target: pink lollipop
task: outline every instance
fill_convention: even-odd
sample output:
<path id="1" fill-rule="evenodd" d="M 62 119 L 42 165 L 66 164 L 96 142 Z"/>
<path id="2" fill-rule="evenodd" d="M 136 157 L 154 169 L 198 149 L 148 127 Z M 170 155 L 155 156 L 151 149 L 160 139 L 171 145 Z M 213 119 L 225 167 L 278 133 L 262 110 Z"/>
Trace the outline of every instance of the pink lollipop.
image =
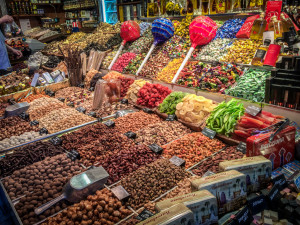
<path id="1" fill-rule="evenodd" d="M 134 41 L 140 37 L 140 28 L 137 22 L 131 20 L 123 22 L 122 27 L 121 25 L 120 35 L 123 40 L 119 49 L 111 63 L 109 67 L 107 68 L 110 70 L 117 59 L 122 50 L 127 42 Z"/>
<path id="2" fill-rule="evenodd" d="M 217 29 L 217 25 L 213 20 L 206 16 L 197 16 L 191 23 L 189 27 L 190 40 L 191 40 L 192 45 L 189 51 L 181 65 L 177 72 L 172 81 L 172 83 L 175 83 L 181 71 L 192 54 L 195 48 L 199 45 L 204 45 L 209 43 L 216 35 Z"/>

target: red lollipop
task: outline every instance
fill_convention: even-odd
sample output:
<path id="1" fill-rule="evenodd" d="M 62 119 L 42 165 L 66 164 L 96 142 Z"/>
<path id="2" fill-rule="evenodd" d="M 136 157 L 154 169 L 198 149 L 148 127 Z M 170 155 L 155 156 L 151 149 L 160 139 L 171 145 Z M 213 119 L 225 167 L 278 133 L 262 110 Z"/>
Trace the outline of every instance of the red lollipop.
<path id="1" fill-rule="evenodd" d="M 110 70 L 117 59 L 122 50 L 126 43 L 127 42 L 134 41 L 140 37 L 140 28 L 137 22 L 130 20 L 128 21 L 123 22 L 122 27 L 121 25 L 120 35 L 123 40 L 119 49 L 111 63 L 109 67 L 107 68 Z"/>
<path id="2" fill-rule="evenodd" d="M 204 45 L 209 43 L 216 35 L 217 29 L 217 25 L 213 20 L 206 16 L 197 16 L 191 23 L 189 27 L 190 41 L 191 39 L 192 46 L 189 51 L 181 65 L 177 72 L 172 81 L 172 83 L 175 83 L 181 71 L 190 57 L 195 48 L 199 45 Z"/>

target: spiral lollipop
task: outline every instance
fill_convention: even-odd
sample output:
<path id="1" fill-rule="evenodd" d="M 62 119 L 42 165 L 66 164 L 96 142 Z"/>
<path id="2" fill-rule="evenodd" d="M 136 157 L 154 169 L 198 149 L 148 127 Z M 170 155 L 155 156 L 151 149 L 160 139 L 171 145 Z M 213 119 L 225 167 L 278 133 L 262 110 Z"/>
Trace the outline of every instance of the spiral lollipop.
<path id="1" fill-rule="evenodd" d="M 208 17 L 204 16 L 197 16 L 191 23 L 189 27 L 190 41 L 191 39 L 192 46 L 189 51 L 181 65 L 177 72 L 172 81 L 172 83 L 175 83 L 181 71 L 192 54 L 195 48 L 199 45 L 204 45 L 209 43 L 216 35 L 217 29 L 217 25 L 213 20 Z"/>
<path id="2" fill-rule="evenodd" d="M 151 29 L 153 37 L 154 37 L 154 41 L 150 49 L 142 63 L 137 72 L 136 74 L 137 76 L 142 69 L 144 65 L 147 61 L 150 56 L 156 45 L 164 42 L 171 38 L 174 34 L 174 26 L 170 19 L 160 18 L 155 20 L 154 20 L 152 24 L 152 29 Z"/>
<path id="3" fill-rule="evenodd" d="M 120 35 L 123 40 L 123 41 L 111 63 L 109 67 L 107 68 L 110 70 L 117 59 L 122 50 L 127 42 L 132 41 L 134 41 L 140 37 L 140 27 L 137 22 L 130 20 L 128 21 L 123 22 L 122 27 L 121 25 Z"/>

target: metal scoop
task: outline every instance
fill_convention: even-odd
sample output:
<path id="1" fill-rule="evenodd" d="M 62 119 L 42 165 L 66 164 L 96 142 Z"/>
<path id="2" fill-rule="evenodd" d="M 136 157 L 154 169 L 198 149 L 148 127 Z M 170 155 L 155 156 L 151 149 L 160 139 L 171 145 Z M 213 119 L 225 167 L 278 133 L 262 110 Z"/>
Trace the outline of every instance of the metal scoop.
<path id="1" fill-rule="evenodd" d="M 117 118 L 122 117 L 130 113 L 133 113 L 139 111 L 135 109 L 126 109 L 124 110 L 119 110 L 114 114 L 104 117 L 101 118 L 102 121 L 108 119 L 113 118 Z"/>
<path id="2" fill-rule="evenodd" d="M 102 188 L 108 179 L 109 175 L 103 167 L 96 167 L 86 171 L 71 178 L 69 182 L 64 186 L 63 194 L 54 199 L 35 209 L 35 214 L 39 215 L 48 209 L 55 204 L 65 199 L 70 202 L 75 203 L 80 201 L 84 199 L 89 195 L 94 194 L 98 190 Z"/>

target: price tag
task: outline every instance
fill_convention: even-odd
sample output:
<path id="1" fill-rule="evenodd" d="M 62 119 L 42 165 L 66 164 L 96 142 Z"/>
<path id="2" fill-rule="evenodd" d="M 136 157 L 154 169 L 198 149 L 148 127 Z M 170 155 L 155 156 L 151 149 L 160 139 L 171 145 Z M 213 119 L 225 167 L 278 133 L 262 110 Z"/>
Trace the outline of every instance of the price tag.
<path id="1" fill-rule="evenodd" d="M 112 193 L 121 201 L 123 201 L 129 198 L 130 194 L 120 185 L 111 189 Z"/>
<path id="2" fill-rule="evenodd" d="M 284 189 L 286 186 L 287 188 L 287 182 L 285 177 L 284 174 L 281 174 L 272 179 L 273 186 L 274 185 L 278 185 L 278 187 L 280 191 Z"/>
<path id="3" fill-rule="evenodd" d="M 41 135 L 44 134 L 48 134 L 48 130 L 45 128 L 41 128 L 39 131 L 40 136 Z"/>
<path id="4" fill-rule="evenodd" d="M 267 205 L 266 202 L 265 196 L 264 195 L 260 195 L 258 196 L 253 198 L 249 200 L 247 204 L 253 216 L 254 215 L 255 215 L 265 210 Z"/>
<path id="5" fill-rule="evenodd" d="M 62 139 L 59 137 L 56 136 L 52 138 L 51 137 L 50 141 L 53 145 L 58 146 L 58 145 L 62 145 Z"/>
<path id="6" fill-rule="evenodd" d="M 94 91 L 95 88 L 94 87 L 90 87 L 89 90 L 90 91 Z"/>
<path id="7" fill-rule="evenodd" d="M 123 98 L 121 101 L 121 104 L 128 104 L 128 99 Z"/>
<path id="8" fill-rule="evenodd" d="M 176 156 L 173 156 L 169 161 L 175 165 L 180 167 L 184 167 L 186 162 L 184 162 L 186 161 Z"/>
<path id="9" fill-rule="evenodd" d="M 54 97 L 55 93 L 54 92 L 50 90 L 46 90 L 45 93 L 47 95 L 51 97 Z"/>
<path id="10" fill-rule="evenodd" d="M 30 121 L 30 125 L 32 126 L 36 126 L 40 124 L 39 123 L 37 120 L 32 120 L 34 121 Z"/>
<path id="11" fill-rule="evenodd" d="M 166 121 L 173 121 L 177 119 L 177 118 L 175 114 L 171 115 L 168 115 L 168 118 L 167 116 Z"/>
<path id="12" fill-rule="evenodd" d="M 253 220 L 254 219 L 248 207 L 249 206 L 245 206 L 245 207 L 241 209 L 241 210 L 237 212 L 235 216 L 235 220 L 237 223 L 238 224 L 243 225 L 247 224 L 251 224 L 251 223 Z"/>
<path id="13" fill-rule="evenodd" d="M 97 116 L 96 112 L 92 111 L 88 113 L 88 117 L 89 116 L 96 118 Z"/>
<path id="14" fill-rule="evenodd" d="M 124 134 L 124 135 L 131 139 L 135 139 L 136 137 L 136 133 L 129 131 L 125 133 Z"/>
<path id="15" fill-rule="evenodd" d="M 115 122 L 111 120 L 109 120 L 103 123 L 108 127 L 114 127 L 115 126 Z"/>
<path id="16" fill-rule="evenodd" d="M 25 112 L 22 112 L 22 113 L 18 115 L 21 119 L 28 120 L 29 118 L 29 114 Z"/>
<path id="17" fill-rule="evenodd" d="M 81 113 L 85 113 L 86 111 L 86 109 L 84 107 L 80 106 L 76 108 L 77 111 Z"/>
<path id="18" fill-rule="evenodd" d="M 74 102 L 70 102 L 66 104 L 68 105 L 66 106 L 73 107 L 74 107 Z"/>
<path id="19" fill-rule="evenodd" d="M 149 113 L 150 114 L 154 112 L 151 110 L 152 109 L 147 108 L 143 108 L 143 110 L 145 113 Z"/>
<path id="20" fill-rule="evenodd" d="M 84 88 L 84 83 L 82 83 L 78 85 L 78 87 L 83 88 Z"/>
<path id="21" fill-rule="evenodd" d="M 81 157 L 80 153 L 73 149 L 72 148 L 71 153 L 77 158 L 75 159 L 80 159 Z"/>
<path id="22" fill-rule="evenodd" d="M 65 98 L 60 97 L 56 99 L 60 100 L 58 101 L 65 102 Z"/>
<path id="23" fill-rule="evenodd" d="M 161 154 L 163 150 L 163 148 L 162 148 L 158 145 L 154 143 L 154 144 L 149 145 L 148 147 L 154 152 L 158 154 Z"/>
<path id="24" fill-rule="evenodd" d="M 40 73 L 35 73 L 33 78 L 31 82 L 31 86 L 34 87 L 37 85 L 38 79 L 40 75 L 38 74 Z"/>
<path id="25" fill-rule="evenodd" d="M 245 112 L 253 116 L 257 116 L 257 113 L 258 115 L 261 111 L 261 108 L 258 107 L 253 105 L 248 106 L 245 110 Z"/>
<path id="26" fill-rule="evenodd" d="M 268 194 L 267 197 L 271 204 L 270 204 L 271 206 L 273 202 L 274 203 L 278 200 L 279 200 L 281 196 L 280 192 L 279 185 L 275 184 L 277 185 L 274 185 Z"/>
<path id="27" fill-rule="evenodd" d="M 215 137 L 216 133 L 216 132 L 206 127 L 204 127 L 203 131 L 202 129 L 202 134 L 210 138 L 211 139 L 213 139 Z"/>
<path id="28" fill-rule="evenodd" d="M 246 154 L 247 147 L 245 142 L 239 142 L 238 147 L 237 145 L 237 150 L 243 153 L 244 154 Z"/>
<path id="29" fill-rule="evenodd" d="M 8 102 L 11 106 L 12 105 L 16 104 L 16 102 L 14 98 L 12 98 L 8 100 Z"/>
<path id="30" fill-rule="evenodd" d="M 135 218 L 141 221 L 145 220 L 154 215 L 152 212 L 146 209 L 145 209 Z"/>

